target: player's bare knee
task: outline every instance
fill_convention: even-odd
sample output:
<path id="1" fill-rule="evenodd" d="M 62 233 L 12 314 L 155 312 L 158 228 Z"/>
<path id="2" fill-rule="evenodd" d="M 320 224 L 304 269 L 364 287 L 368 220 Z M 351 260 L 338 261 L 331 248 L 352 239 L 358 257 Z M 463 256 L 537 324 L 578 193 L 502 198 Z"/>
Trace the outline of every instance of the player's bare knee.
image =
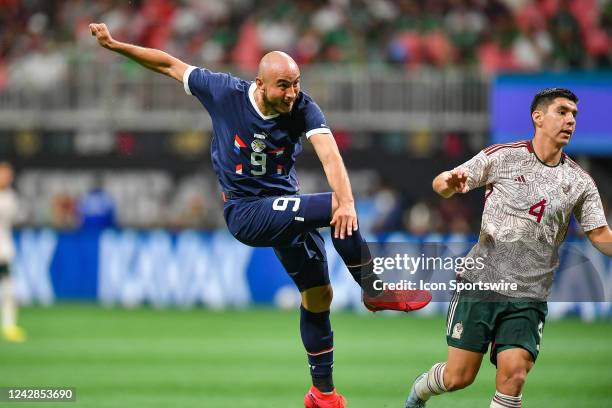
<path id="1" fill-rule="evenodd" d="M 322 289 L 318 294 L 318 299 L 317 299 L 320 305 L 325 306 L 328 310 L 331 305 L 333 297 L 333 292 L 332 287 L 331 285 L 327 285 L 322 288 Z"/>
<path id="2" fill-rule="evenodd" d="M 445 377 L 445 386 L 448 391 L 456 391 L 467 387 L 474 382 L 475 376 L 465 373 L 463 374 L 451 376 L 447 378 Z"/>
<path id="3" fill-rule="evenodd" d="M 515 368 L 517 369 L 510 370 L 504 373 L 498 377 L 497 385 L 497 389 L 501 392 L 507 395 L 516 396 L 520 395 L 526 380 L 528 372 L 526 368 Z"/>
<path id="4" fill-rule="evenodd" d="M 444 373 L 444 385 L 448 391 L 454 391 L 462 389 L 467 387 L 473 383 L 475 379 L 477 373 L 465 369 L 453 370 L 449 370 L 447 365 L 447 369 Z"/>
<path id="5" fill-rule="evenodd" d="M 516 389 L 517 390 L 516 394 L 518 395 L 522 389 L 525 383 L 527 375 L 527 371 L 525 370 L 520 370 L 515 372 L 514 372 L 508 380 L 508 383 L 512 385 L 512 387 Z"/>
<path id="6" fill-rule="evenodd" d="M 526 350 L 516 349 L 502 352 L 498 355 L 498 369 L 496 381 L 497 390 L 507 395 L 516 396 L 520 395 L 527 376 L 534 363 L 531 357 Z"/>
<path id="7" fill-rule="evenodd" d="M 317 287 L 308 289 L 302 292 L 302 304 L 305 309 L 311 312 L 316 313 L 327 311 L 330 309 L 331 304 L 333 297 L 333 291 L 331 285 L 325 285 Z"/>

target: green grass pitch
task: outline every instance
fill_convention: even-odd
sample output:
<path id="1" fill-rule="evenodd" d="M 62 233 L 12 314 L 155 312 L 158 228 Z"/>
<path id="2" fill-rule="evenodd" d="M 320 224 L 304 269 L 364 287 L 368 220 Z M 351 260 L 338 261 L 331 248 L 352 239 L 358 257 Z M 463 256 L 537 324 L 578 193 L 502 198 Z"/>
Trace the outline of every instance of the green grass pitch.
<path id="1" fill-rule="evenodd" d="M 302 407 L 302 398 L 309 385 L 308 371 L 299 336 L 298 313 L 264 309 L 216 312 L 207 310 L 106 309 L 95 305 L 64 304 L 48 308 L 25 308 L 21 310 L 21 323 L 28 330 L 29 338 L 25 344 L 0 343 L 0 386 L 68 386 L 76 388 L 77 401 L 70 403 L 0 403 L 10 407 L 120 407 L 279 408 Z M 338 388 L 348 399 L 350 408 L 401 407 L 412 379 L 434 363 L 445 359 L 444 321 L 442 317 L 426 318 L 404 315 L 361 315 L 343 312 L 332 315 L 336 346 L 335 359 L 335 381 Z M 612 407 L 612 322 L 587 323 L 567 320 L 549 322 L 545 328 L 540 358 L 529 376 L 524 393 L 524 407 Z M 475 383 L 469 389 L 431 399 L 427 407 L 488 407 L 494 388 L 494 369 L 486 360 Z"/>

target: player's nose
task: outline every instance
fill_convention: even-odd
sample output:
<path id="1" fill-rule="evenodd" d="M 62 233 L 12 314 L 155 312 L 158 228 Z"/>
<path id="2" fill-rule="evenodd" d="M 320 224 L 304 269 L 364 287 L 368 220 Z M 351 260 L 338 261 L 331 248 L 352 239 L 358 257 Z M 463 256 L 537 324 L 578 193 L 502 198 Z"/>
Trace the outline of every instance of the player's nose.
<path id="1" fill-rule="evenodd" d="M 291 87 L 289 88 L 288 88 L 285 94 L 285 99 L 289 101 L 289 102 L 295 99 L 295 98 L 297 94 L 296 90 L 292 87 Z"/>

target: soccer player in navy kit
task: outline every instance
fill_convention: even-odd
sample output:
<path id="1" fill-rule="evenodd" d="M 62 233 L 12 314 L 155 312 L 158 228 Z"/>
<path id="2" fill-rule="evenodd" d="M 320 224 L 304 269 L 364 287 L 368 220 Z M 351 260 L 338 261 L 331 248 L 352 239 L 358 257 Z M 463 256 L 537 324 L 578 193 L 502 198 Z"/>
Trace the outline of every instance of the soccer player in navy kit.
<path id="1" fill-rule="evenodd" d="M 300 70 L 291 57 L 277 50 L 262 57 L 255 82 L 249 82 L 225 73 L 218 73 L 188 65 L 164 52 L 115 41 L 104 24 L 91 24 L 90 28 L 100 45 L 130 58 L 144 66 L 182 82 L 187 93 L 196 97 L 210 114 L 213 123 L 212 162 L 223 192 L 224 214 L 230 232 L 240 241 L 250 246 L 273 247 L 277 256 L 301 292 L 302 299 L 300 328 L 302 340 L 307 353 L 313 384 L 303 400 L 307 408 L 343 408 L 346 404 L 345 399 L 335 391 L 332 378 L 333 352 L 333 337 L 329 317 L 332 292 L 328 275 L 324 242 L 317 228 L 331 226 L 333 244 L 355 279 L 364 288 L 364 303 L 368 309 L 409 311 L 423 308 L 431 299 L 431 294 L 425 291 L 381 292 L 373 289 L 372 259 L 357 228 L 357 219 L 349 179 L 334 139 L 321 110 L 311 98 L 300 90 Z M 322 164 L 333 193 L 307 194 L 298 195 L 299 187 L 294 163 L 302 148 L 301 141 L 302 135 L 311 142 Z"/>

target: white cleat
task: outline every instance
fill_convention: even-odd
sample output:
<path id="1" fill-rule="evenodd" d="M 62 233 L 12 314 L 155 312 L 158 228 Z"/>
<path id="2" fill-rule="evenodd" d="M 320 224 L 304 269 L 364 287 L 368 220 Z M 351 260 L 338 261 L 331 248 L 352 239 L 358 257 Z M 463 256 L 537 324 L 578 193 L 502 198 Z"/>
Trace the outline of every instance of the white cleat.
<path id="1" fill-rule="evenodd" d="M 404 408 L 424 408 L 427 402 L 422 400 L 417 396 L 415 388 L 417 382 L 421 380 L 427 373 L 423 373 L 416 378 L 411 388 L 410 393 L 405 402 Z"/>

